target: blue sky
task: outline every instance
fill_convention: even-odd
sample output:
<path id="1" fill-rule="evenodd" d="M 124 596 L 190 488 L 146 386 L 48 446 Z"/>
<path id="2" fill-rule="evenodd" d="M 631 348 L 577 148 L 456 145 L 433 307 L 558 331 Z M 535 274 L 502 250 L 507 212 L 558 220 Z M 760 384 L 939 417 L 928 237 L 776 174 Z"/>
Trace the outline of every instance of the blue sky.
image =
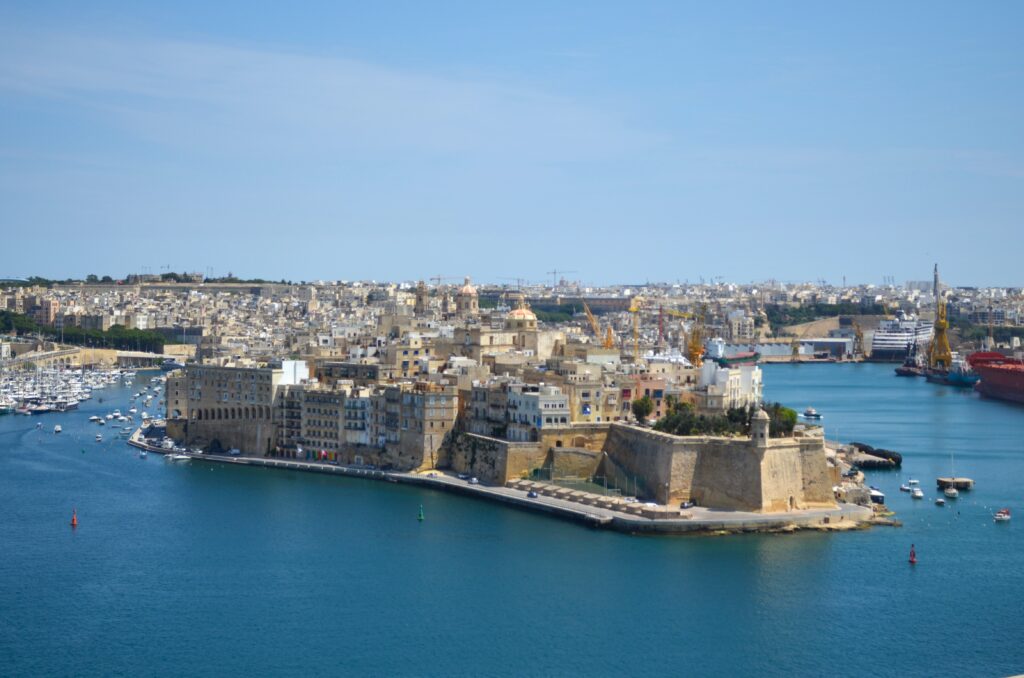
<path id="1" fill-rule="evenodd" d="M 300 8 L 272 2 L 86 3 L 0 4 L 0 275 L 116 275 L 164 268 L 290 279 L 417 279 L 434 275 L 541 280 L 551 268 L 576 270 L 567 277 L 590 283 L 693 280 L 718 276 L 738 282 L 767 279 L 874 282 L 928 278 L 936 260 L 951 284 L 1024 285 L 1020 256 L 1024 248 L 1024 4 L 1012 2 L 548 3 L 303 3 Z"/>

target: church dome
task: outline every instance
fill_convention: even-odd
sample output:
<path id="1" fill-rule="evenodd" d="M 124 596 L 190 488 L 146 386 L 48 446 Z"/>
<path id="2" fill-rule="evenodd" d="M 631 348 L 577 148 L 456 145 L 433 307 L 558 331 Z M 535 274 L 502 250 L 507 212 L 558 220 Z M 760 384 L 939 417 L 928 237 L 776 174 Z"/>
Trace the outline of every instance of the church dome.
<path id="1" fill-rule="evenodd" d="M 471 278 L 467 276 L 464 283 L 463 287 L 459 290 L 459 294 L 465 296 L 475 296 L 478 294 L 477 290 L 471 283 Z"/>
<path id="2" fill-rule="evenodd" d="M 509 313 L 507 317 L 511 320 L 537 320 L 537 316 L 532 311 L 527 308 L 517 308 Z"/>

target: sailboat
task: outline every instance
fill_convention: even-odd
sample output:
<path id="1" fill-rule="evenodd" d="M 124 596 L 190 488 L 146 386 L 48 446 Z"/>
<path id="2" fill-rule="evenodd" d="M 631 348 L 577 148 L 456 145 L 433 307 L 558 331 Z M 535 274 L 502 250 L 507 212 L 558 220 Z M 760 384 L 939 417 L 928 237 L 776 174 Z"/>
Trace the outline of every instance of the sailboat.
<path id="1" fill-rule="evenodd" d="M 950 484 L 945 487 L 943 491 L 944 495 L 949 498 L 954 499 L 958 498 L 959 492 L 955 485 L 956 477 L 954 469 L 954 460 L 953 453 L 951 450 L 951 471 Z"/>

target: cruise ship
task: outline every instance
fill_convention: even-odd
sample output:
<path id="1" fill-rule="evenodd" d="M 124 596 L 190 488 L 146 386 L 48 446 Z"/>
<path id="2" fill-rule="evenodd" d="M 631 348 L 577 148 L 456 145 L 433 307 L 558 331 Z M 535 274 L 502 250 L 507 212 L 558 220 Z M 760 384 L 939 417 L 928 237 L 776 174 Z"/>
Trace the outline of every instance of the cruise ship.
<path id="1" fill-rule="evenodd" d="M 881 321 L 878 328 L 874 333 L 871 346 L 871 360 L 886 361 L 899 361 L 904 359 L 909 349 L 916 346 L 920 352 L 925 352 L 933 336 L 934 329 L 932 324 L 918 319 L 915 315 L 899 312 L 895 318 Z"/>

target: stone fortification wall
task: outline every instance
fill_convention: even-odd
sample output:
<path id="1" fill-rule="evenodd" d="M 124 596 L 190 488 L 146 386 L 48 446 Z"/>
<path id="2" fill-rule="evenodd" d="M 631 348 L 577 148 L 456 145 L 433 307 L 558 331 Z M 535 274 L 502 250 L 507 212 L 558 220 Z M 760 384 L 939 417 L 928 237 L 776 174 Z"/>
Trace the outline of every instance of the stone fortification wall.
<path id="1" fill-rule="evenodd" d="M 805 506 L 830 506 L 835 504 L 835 499 L 833 487 L 838 484 L 839 478 L 838 468 L 829 465 L 824 448 L 824 438 L 799 438 L 802 475 L 802 483 Z"/>
<path id="2" fill-rule="evenodd" d="M 533 468 L 543 465 L 545 454 L 538 443 L 517 443 L 470 433 L 462 433 L 455 437 L 450 446 L 449 458 L 452 470 L 477 477 L 480 481 L 489 484 L 503 485 L 512 478 L 519 478 Z"/>
<path id="3" fill-rule="evenodd" d="M 646 486 L 656 500 L 665 503 L 674 495 L 684 494 L 688 499 L 693 478 L 692 465 L 696 461 L 687 459 L 688 455 L 684 449 L 687 439 L 640 428 L 619 424 L 611 424 L 604 449 L 610 458 L 629 475 L 643 478 Z"/>
<path id="4" fill-rule="evenodd" d="M 691 499 L 703 506 L 750 511 L 762 510 L 763 505 L 763 476 L 759 454 L 747 439 L 704 438 L 700 440 Z"/>
<path id="5" fill-rule="evenodd" d="M 746 438 L 674 436 L 615 422 L 611 425 L 605 448 L 608 457 L 627 473 L 642 478 L 648 494 L 659 502 L 669 504 L 690 499 L 703 506 L 736 510 L 772 512 L 834 505 L 831 481 L 822 438 L 817 436 L 768 440 L 766 447 L 760 448 Z"/>
<path id="6" fill-rule="evenodd" d="M 548 452 L 545 462 L 550 464 L 552 475 L 555 478 L 573 477 L 578 478 L 589 478 L 597 474 L 605 453 L 581 448 L 564 448 L 551 448 Z"/>
<path id="7" fill-rule="evenodd" d="M 237 419 L 233 420 L 204 420 L 187 422 L 187 444 L 208 448 L 216 442 L 224 450 L 236 448 L 249 455 L 263 456 L 271 451 L 275 429 L 271 421 L 262 419 Z"/>
<path id="8" fill-rule="evenodd" d="M 583 448 L 596 451 L 600 451 L 604 449 L 610 426 L 609 424 L 574 424 L 569 426 L 551 427 L 546 427 L 541 430 L 540 445 L 542 449 L 565 447 Z"/>

